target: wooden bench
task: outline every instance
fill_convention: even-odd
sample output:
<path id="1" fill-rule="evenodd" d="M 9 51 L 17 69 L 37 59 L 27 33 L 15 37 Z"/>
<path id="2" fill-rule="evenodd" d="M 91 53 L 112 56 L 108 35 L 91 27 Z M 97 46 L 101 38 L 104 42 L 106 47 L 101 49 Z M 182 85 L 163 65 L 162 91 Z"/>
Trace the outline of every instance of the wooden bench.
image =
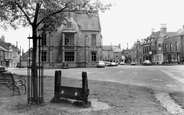
<path id="1" fill-rule="evenodd" d="M 13 74 L 10 72 L 4 72 L 2 73 L 3 77 L 3 83 L 1 83 L 10 89 L 13 90 L 13 96 L 15 91 L 16 92 L 20 95 L 21 94 L 19 89 L 24 87 L 25 89 L 25 93 L 23 94 L 26 94 L 26 80 L 21 77 L 15 78 Z"/>
<path id="2" fill-rule="evenodd" d="M 82 72 L 82 85 L 81 89 L 80 87 L 62 86 L 61 83 L 61 71 L 56 71 L 55 74 L 55 88 L 54 97 L 52 101 L 55 102 L 57 102 L 59 98 L 73 99 L 82 101 L 84 106 L 87 107 L 89 104 L 88 99 L 89 91 L 88 87 L 87 72 Z"/>

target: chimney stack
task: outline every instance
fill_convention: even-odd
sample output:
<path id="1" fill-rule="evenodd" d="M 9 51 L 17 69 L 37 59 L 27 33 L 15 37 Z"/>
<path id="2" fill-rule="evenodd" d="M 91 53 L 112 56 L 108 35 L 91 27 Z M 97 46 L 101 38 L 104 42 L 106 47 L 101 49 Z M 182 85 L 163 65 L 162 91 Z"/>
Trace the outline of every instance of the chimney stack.
<path id="1" fill-rule="evenodd" d="M 155 29 L 153 27 L 151 30 L 152 35 L 153 34 Z"/>
<path id="2" fill-rule="evenodd" d="M 4 43 L 5 41 L 5 36 L 3 35 L 2 34 L 1 39 Z"/>
<path id="3" fill-rule="evenodd" d="M 16 46 L 18 49 L 18 42 L 16 40 Z"/>
<path id="4" fill-rule="evenodd" d="M 167 32 L 167 25 L 165 24 L 161 24 L 161 31 L 163 32 Z"/>

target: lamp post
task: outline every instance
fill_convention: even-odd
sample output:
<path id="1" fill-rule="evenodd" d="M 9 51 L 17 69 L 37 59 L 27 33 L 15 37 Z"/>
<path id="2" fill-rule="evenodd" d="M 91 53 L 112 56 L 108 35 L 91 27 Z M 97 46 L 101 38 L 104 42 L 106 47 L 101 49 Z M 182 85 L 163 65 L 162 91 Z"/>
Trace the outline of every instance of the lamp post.
<path id="1" fill-rule="evenodd" d="M 150 59 L 151 63 L 152 61 L 152 51 L 149 51 Z"/>

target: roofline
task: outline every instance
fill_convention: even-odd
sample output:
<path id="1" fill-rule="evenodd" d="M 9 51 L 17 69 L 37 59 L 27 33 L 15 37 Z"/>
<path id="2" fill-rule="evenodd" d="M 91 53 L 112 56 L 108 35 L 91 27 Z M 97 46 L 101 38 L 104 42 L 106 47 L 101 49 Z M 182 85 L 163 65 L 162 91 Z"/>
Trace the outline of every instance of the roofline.
<path id="1" fill-rule="evenodd" d="M 101 32 L 101 30 L 80 30 L 82 31 L 86 31 L 97 32 Z"/>
<path id="2" fill-rule="evenodd" d="M 9 51 L 1 46 L 0 47 L 1 48 L 5 51 L 7 52 Z"/>

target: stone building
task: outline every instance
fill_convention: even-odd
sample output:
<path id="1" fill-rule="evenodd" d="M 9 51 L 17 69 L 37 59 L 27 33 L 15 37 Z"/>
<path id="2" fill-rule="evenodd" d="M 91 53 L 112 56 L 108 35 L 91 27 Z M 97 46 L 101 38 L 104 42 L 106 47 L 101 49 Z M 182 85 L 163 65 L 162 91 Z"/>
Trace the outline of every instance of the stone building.
<path id="1" fill-rule="evenodd" d="M 18 41 L 16 45 L 17 46 L 15 46 L 10 43 L 6 43 L 5 41 L 5 37 L 3 35 L 0 39 L 0 62 L 1 66 L 12 67 L 16 67 L 20 61 L 20 53 L 21 53 L 18 47 Z"/>
<path id="2" fill-rule="evenodd" d="M 117 63 L 119 63 L 122 59 L 122 55 L 121 48 L 120 44 L 118 45 L 112 45 L 113 53 L 113 61 Z"/>
<path id="3" fill-rule="evenodd" d="M 68 13 L 68 15 L 66 18 L 66 20 L 62 21 L 61 25 L 54 31 L 47 31 L 44 33 L 42 33 L 43 40 L 42 41 L 43 48 L 41 52 L 41 61 L 43 61 L 45 67 L 62 67 L 64 63 L 67 63 L 69 67 L 92 67 L 96 66 L 98 60 L 102 60 L 102 39 L 100 22 L 98 14 L 95 14 L 97 15 L 91 17 L 86 14 L 82 14 Z"/>
<path id="4" fill-rule="evenodd" d="M 118 45 L 112 45 L 102 46 L 102 59 L 105 61 L 114 62 L 119 63 L 122 59 L 122 55 L 121 48 L 120 44 Z"/>
<path id="5" fill-rule="evenodd" d="M 127 65 L 128 64 L 130 63 L 132 59 L 131 51 L 132 50 L 128 49 L 128 46 L 127 49 L 123 49 L 122 52 L 122 56 L 124 57 L 124 61 Z"/>
<path id="6" fill-rule="evenodd" d="M 155 64 L 163 64 L 164 60 L 164 49 L 163 51 L 164 45 L 163 46 L 164 42 L 165 38 L 166 38 L 173 35 L 174 34 L 176 33 L 174 32 L 167 32 L 167 28 L 165 24 L 162 24 L 161 27 L 160 31 L 155 32 L 151 32 L 153 33 L 148 37 L 151 39 L 151 47 L 149 51 L 149 52 L 151 59 L 152 63 Z"/>
<path id="7" fill-rule="evenodd" d="M 102 59 L 105 61 L 112 62 L 113 60 L 113 50 L 111 46 L 112 45 L 107 45 L 109 46 L 102 46 Z"/>
<path id="8" fill-rule="evenodd" d="M 164 42 L 164 62 L 165 64 L 170 63 L 180 63 L 184 62 L 184 48 L 183 50 L 184 42 L 184 29 L 180 29 L 176 32 L 171 34 L 171 33 L 165 37 Z"/>

